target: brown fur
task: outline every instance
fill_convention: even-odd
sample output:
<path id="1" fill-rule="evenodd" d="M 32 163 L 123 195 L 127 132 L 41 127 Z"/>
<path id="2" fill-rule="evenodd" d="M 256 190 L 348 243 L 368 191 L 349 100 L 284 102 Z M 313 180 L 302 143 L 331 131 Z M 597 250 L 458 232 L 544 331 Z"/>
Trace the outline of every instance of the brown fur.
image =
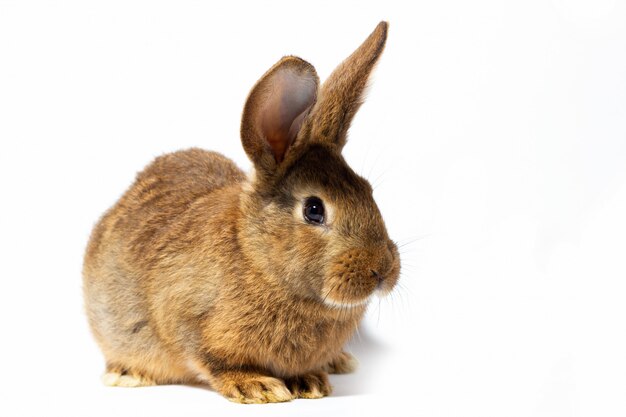
<path id="1" fill-rule="evenodd" d="M 293 398 L 319 398 L 331 392 L 326 372 L 350 372 L 354 367 L 354 358 L 342 351 L 364 313 L 370 296 L 376 289 L 389 293 L 398 278 L 400 265 L 396 246 L 389 239 L 368 183 L 349 168 L 340 154 L 350 121 L 358 107 L 370 72 L 383 49 L 388 26 L 383 21 L 358 50 L 341 65 L 317 93 L 318 79 L 312 66 L 297 57 L 282 58 L 254 87 L 245 106 L 241 127 L 242 143 L 256 169 L 249 178 L 230 161 L 217 153 L 194 149 L 161 156 L 139 174 L 134 184 L 94 228 L 86 253 L 84 267 L 84 292 L 90 325 L 107 361 L 106 384 L 123 386 L 207 382 L 231 401 L 247 403 L 287 401 Z M 308 224 L 302 217 L 302 203 L 309 195 L 321 198 L 328 211 L 325 225 Z"/>

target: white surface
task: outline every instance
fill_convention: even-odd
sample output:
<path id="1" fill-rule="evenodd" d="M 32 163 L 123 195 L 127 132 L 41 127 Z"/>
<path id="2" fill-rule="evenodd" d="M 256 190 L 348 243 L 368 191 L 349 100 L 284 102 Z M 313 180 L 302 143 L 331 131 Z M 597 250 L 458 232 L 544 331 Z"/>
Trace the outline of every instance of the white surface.
<path id="1" fill-rule="evenodd" d="M 252 415 L 596 416 L 625 416 L 626 364 L 626 5 L 618 1 L 453 1 L 396 3 L 337 2 L 249 4 L 178 1 L 172 2 L 0 1 L 0 308 L 1 350 L 0 409 L 1 416 Z M 190 387 L 118 389 L 101 386 L 102 357 L 89 334 L 82 308 L 80 272 L 83 252 L 91 226 L 132 181 L 133 175 L 156 155 L 194 145 L 219 151 L 249 167 L 238 138 L 239 117 L 247 92 L 259 76 L 284 54 L 297 54 L 313 63 L 323 78 L 362 41 L 380 19 L 391 21 L 389 41 L 367 101 L 354 123 L 345 155 L 354 168 L 372 181 L 391 236 L 404 244 L 402 286 L 389 298 L 373 305 L 352 348 L 360 357 L 362 367 L 355 375 L 331 378 L 337 389 L 331 398 L 267 406 L 232 405 L 212 391 Z"/>

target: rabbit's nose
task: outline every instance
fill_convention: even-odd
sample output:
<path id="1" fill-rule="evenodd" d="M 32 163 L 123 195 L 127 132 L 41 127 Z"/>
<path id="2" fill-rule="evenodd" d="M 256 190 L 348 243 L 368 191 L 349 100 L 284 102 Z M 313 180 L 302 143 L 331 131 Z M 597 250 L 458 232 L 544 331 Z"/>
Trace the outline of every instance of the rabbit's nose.
<path id="1" fill-rule="evenodd" d="M 376 289 L 381 287 L 384 280 L 384 278 L 380 273 L 375 270 L 371 269 L 371 273 L 372 277 L 376 279 L 377 283 Z"/>

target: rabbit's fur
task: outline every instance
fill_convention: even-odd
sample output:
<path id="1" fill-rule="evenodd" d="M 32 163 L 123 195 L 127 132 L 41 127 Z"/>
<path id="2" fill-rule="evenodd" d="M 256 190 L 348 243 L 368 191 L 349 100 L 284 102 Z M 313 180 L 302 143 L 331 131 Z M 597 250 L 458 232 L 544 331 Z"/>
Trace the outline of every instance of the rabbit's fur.
<path id="1" fill-rule="evenodd" d="M 341 349 L 357 328 L 373 292 L 389 293 L 397 281 L 400 266 L 397 248 L 387 235 L 383 220 L 373 199 L 371 185 L 349 168 L 341 155 L 350 122 L 361 102 L 368 77 L 384 47 L 388 24 L 381 22 L 367 40 L 318 88 L 318 78 L 312 65 L 296 57 L 285 57 L 272 67 L 252 89 L 244 109 L 241 127 L 242 143 L 255 168 L 246 176 L 232 161 L 214 152 L 192 149 L 161 156 L 140 173 L 132 186 L 95 226 L 86 252 L 84 266 L 84 292 L 89 323 L 106 359 L 105 384 L 123 386 L 205 382 L 232 401 L 248 403 L 287 401 L 296 398 L 318 398 L 331 393 L 327 372 L 350 372 L 355 360 Z M 324 224 L 312 224 L 303 218 L 303 202 L 312 195 L 320 198 L 326 207 Z"/>

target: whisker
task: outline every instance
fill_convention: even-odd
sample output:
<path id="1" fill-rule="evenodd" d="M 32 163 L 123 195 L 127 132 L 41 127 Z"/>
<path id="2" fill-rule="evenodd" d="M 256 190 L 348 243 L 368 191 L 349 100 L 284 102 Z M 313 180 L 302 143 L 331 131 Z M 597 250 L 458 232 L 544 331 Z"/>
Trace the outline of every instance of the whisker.
<path id="1" fill-rule="evenodd" d="M 379 174 L 373 182 L 372 180 L 372 188 L 375 189 L 381 185 L 385 182 L 385 176 L 389 171 L 389 169 L 387 169 Z"/>
<path id="2" fill-rule="evenodd" d="M 427 233 L 429 234 L 424 234 L 413 238 L 409 238 L 409 240 L 402 242 L 398 241 L 394 242 L 398 248 L 399 249 L 412 244 L 414 243 L 432 236 L 432 233 Z"/>
<path id="3" fill-rule="evenodd" d="M 408 271 L 414 273 L 419 269 L 419 267 L 415 265 L 403 263 L 402 266 L 403 272 L 406 271 Z M 401 275 L 402 277 L 402 273 L 401 271 Z"/>
<path id="4" fill-rule="evenodd" d="M 365 169 L 366 163 L 370 153 L 371 147 L 372 149 L 372 144 L 370 143 L 366 150 L 365 155 L 362 162 L 360 171 L 359 172 L 363 173 Z M 365 178 L 367 178 L 368 182 L 369 180 L 369 176 Z M 371 175 L 371 170 L 370 173 Z"/>
<path id="5" fill-rule="evenodd" d="M 372 165 L 371 164 L 370 170 L 368 174 L 368 178 L 370 178 L 373 171 L 377 164 L 382 153 L 383 152 L 378 152 L 376 156 L 376 158 Z"/>
<path id="6" fill-rule="evenodd" d="M 361 334 L 360 336 L 359 328 L 358 324 L 355 328 L 356 330 L 355 332 L 357 336 L 359 343 L 362 343 Z"/>
<path id="7" fill-rule="evenodd" d="M 336 283 L 333 287 L 331 287 L 324 297 L 323 296 L 322 303 L 325 303 L 327 298 L 332 291 L 333 291 L 337 288 L 340 283 Z"/>

